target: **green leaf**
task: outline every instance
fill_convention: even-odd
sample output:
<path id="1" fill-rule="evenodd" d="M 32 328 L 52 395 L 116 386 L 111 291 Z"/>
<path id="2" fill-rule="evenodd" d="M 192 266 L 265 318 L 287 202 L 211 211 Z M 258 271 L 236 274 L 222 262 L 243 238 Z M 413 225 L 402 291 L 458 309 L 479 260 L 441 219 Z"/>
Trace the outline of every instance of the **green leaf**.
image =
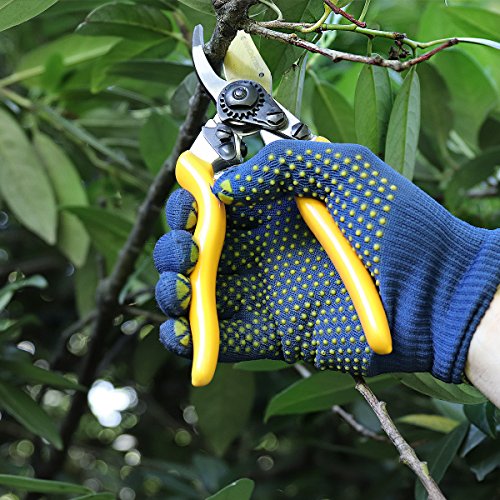
<path id="1" fill-rule="evenodd" d="M 204 13 L 214 16 L 215 14 L 212 4 L 212 0 L 178 0 L 183 4 L 191 8 Z"/>
<path id="2" fill-rule="evenodd" d="M 454 403 L 471 404 L 478 404 L 487 400 L 478 390 L 471 386 L 466 384 L 448 384 L 436 379 L 429 374 L 423 373 L 417 374 L 397 374 L 396 378 L 405 385 L 419 392 L 434 398 Z"/>
<path id="3" fill-rule="evenodd" d="M 468 428 L 468 424 L 462 424 L 450 433 L 445 436 L 434 443 L 431 454 L 427 461 L 429 469 L 429 474 L 433 477 L 435 481 L 439 483 L 444 476 L 449 466 L 455 457 L 461 445 L 465 438 Z M 427 498 L 423 485 L 418 481 L 415 488 L 415 500 L 423 500 Z"/>
<path id="4" fill-rule="evenodd" d="M 199 418 L 199 428 L 211 447 L 218 456 L 222 456 L 232 441 L 242 433 L 250 416 L 250 412 L 253 404 L 255 388 L 253 374 L 246 372 L 233 370 L 231 366 L 219 364 L 214 379 L 208 386 L 199 388 L 192 388 L 191 395 L 191 401 L 195 408 Z"/>
<path id="5" fill-rule="evenodd" d="M 355 126 L 356 130 L 357 142 L 367 147 L 380 156 L 384 151 L 388 123 L 392 106 L 392 94 L 391 85 L 387 68 L 365 65 L 361 71 L 356 87 L 354 106 Z"/>
<path id="6" fill-rule="evenodd" d="M 86 391 L 85 387 L 71 380 L 56 372 L 43 369 L 30 363 L 18 361 L 12 361 L 3 359 L 1 362 L 3 368 L 10 374 L 20 378 L 24 381 L 43 384 L 64 389 Z"/>
<path id="7" fill-rule="evenodd" d="M 92 243 L 96 248 L 106 259 L 108 266 L 112 266 L 116 259 L 132 228 L 132 223 L 120 216 L 104 209 L 93 207 L 65 206 L 61 209 L 77 216 L 84 225 L 91 238 Z"/>
<path id="8" fill-rule="evenodd" d="M 87 196 L 78 172 L 72 162 L 61 147 L 56 144 L 46 135 L 37 132 L 34 138 L 34 145 L 44 165 L 50 179 L 59 207 L 66 205 L 84 206 L 88 205 Z M 69 258 L 77 267 L 81 267 L 85 262 L 90 244 L 90 239 L 83 225 L 77 217 L 67 212 L 60 212 L 59 217 L 57 243 L 63 254 Z"/>
<path id="9" fill-rule="evenodd" d="M 242 478 L 228 485 L 218 492 L 211 496 L 206 498 L 206 500 L 251 500 L 252 495 L 254 488 L 254 481 L 247 478 Z"/>
<path id="10" fill-rule="evenodd" d="M 0 289 L 0 311 L 2 311 L 10 301 L 12 297 L 16 291 L 26 287 L 46 288 L 48 284 L 46 280 L 43 276 L 39 275 L 35 275 L 28 278 L 24 278 L 8 284 L 4 286 Z"/>
<path id="11" fill-rule="evenodd" d="M 452 99 L 452 106 L 455 117 L 454 128 L 470 147 L 477 150 L 478 137 L 481 126 L 490 112 L 498 104 L 498 96 L 494 83 L 481 64 L 467 54 L 458 50 L 443 52 L 435 66 L 446 82 L 451 93 Z"/>
<path id="12" fill-rule="evenodd" d="M 134 380 L 141 385 L 146 386 L 150 383 L 158 371 L 168 359 L 170 354 L 166 349 L 162 348 L 159 342 L 157 331 L 152 331 L 137 343 L 133 356 L 132 365 L 134 376 Z"/>
<path id="13" fill-rule="evenodd" d="M 471 470 L 476 477 L 477 481 L 483 481 L 485 477 L 498 468 L 500 468 L 500 449 L 497 441 L 487 440 L 483 445 L 474 450 L 471 454 L 467 456 L 467 462 Z"/>
<path id="14" fill-rule="evenodd" d="M 57 222 L 57 212 L 55 198 L 46 173 L 22 129 L 14 119 L 11 114 L 0 108 L 0 193 L 19 221 L 30 230 L 49 244 L 54 244 L 56 240 Z"/>
<path id="15" fill-rule="evenodd" d="M 105 4 L 95 9 L 88 15 L 83 23 L 78 26 L 77 32 L 81 34 L 102 36 L 103 35 L 120 37 L 134 39 L 154 39 L 163 38 L 171 35 L 172 27 L 169 20 L 161 10 L 146 5 L 142 5 L 125 2 L 118 2 Z"/>
<path id="16" fill-rule="evenodd" d="M 89 488 L 80 485 L 64 482 L 31 478 L 14 475 L 0 474 L 0 485 L 14 488 L 25 491 L 44 493 L 66 494 L 75 493 L 75 494 L 92 492 Z"/>
<path id="17" fill-rule="evenodd" d="M 451 107 L 451 96 L 445 80 L 442 77 L 438 71 L 430 64 L 423 64 L 418 66 L 418 71 L 421 87 L 421 97 L 422 101 L 421 112 L 421 126 L 422 131 L 428 138 L 427 143 L 437 157 L 441 159 L 446 155 L 447 143 L 454 121 L 454 116 Z"/>
<path id="18" fill-rule="evenodd" d="M 394 102 L 389 121 L 386 144 L 386 152 L 385 161 L 403 175 L 411 180 L 414 172 L 420 125 L 420 87 L 418 75 L 414 67 L 408 72 L 398 93 Z"/>
<path id="19" fill-rule="evenodd" d="M 165 48 L 166 39 L 161 39 L 135 40 L 123 39 L 115 45 L 103 56 L 96 60 L 92 67 L 91 76 L 91 91 L 95 93 L 103 90 L 108 86 L 113 83 L 116 78 L 109 78 L 109 71 L 116 63 L 130 60 L 141 54 L 146 50 L 160 46 Z M 163 51 L 164 55 L 169 54 L 169 49 Z M 172 49 L 176 46 L 174 42 Z"/>
<path id="20" fill-rule="evenodd" d="M 410 415 L 406 415 L 397 419 L 397 422 L 416 426 L 446 434 L 450 432 L 461 423 L 450 418 L 438 415 L 420 414 L 412 414 Z"/>
<path id="21" fill-rule="evenodd" d="M 154 59 L 150 60 L 146 59 L 137 59 L 118 63 L 109 69 L 109 74 L 135 79 L 162 83 L 168 85 L 179 85 L 186 76 L 193 71 L 193 67 L 189 64 L 158 60 Z"/>
<path id="22" fill-rule="evenodd" d="M 153 112 L 149 117 L 147 121 L 141 129 L 140 134 L 140 152 L 147 166 L 152 173 L 156 174 L 160 169 L 172 150 L 176 140 L 179 128 L 169 115 Z"/>
<path id="23" fill-rule="evenodd" d="M 479 405 L 464 405 L 464 412 L 468 420 L 484 433 L 494 439 L 496 439 L 497 432 L 496 428 L 495 407 L 490 401 Z"/>
<path id="24" fill-rule="evenodd" d="M 194 71 L 187 75 L 175 90 L 172 96 L 170 103 L 171 112 L 174 118 L 182 119 L 187 115 L 189 108 L 189 101 L 192 95 L 193 95 L 198 84 L 198 79 L 196 74 Z"/>
<path id="25" fill-rule="evenodd" d="M 4 408 L 9 414 L 28 430 L 48 440 L 58 449 L 62 449 L 62 441 L 57 429 L 52 418 L 43 410 L 37 404 L 29 395 L 19 388 L 3 381 L 0 381 L 0 407 Z"/>
<path id="26" fill-rule="evenodd" d="M 457 40 L 468 43 L 486 46 L 486 47 L 490 47 L 495 49 L 500 50 L 500 43 L 490 40 L 481 38 L 461 37 L 457 37 Z"/>
<path id="27" fill-rule="evenodd" d="M 481 6 L 447 6 L 446 13 L 458 26 L 462 27 L 467 34 L 476 35 L 490 39 L 500 41 L 498 26 L 500 26 L 500 14 L 490 9 L 479 8 Z"/>
<path id="28" fill-rule="evenodd" d="M 476 157 L 463 163 L 458 170 L 454 171 L 453 175 L 448 184 L 445 191 L 445 199 L 448 206 L 453 209 L 458 207 L 463 201 L 467 191 L 494 174 L 496 167 L 500 166 L 500 145 L 486 150 Z"/>
<path id="29" fill-rule="evenodd" d="M 320 80 L 315 76 L 313 76 L 314 80 L 315 91 L 312 98 L 312 107 L 314 122 L 316 126 L 318 133 L 330 141 L 335 142 L 355 142 L 354 117 L 354 112 L 351 105 L 348 102 L 331 84 Z"/>
<path id="30" fill-rule="evenodd" d="M 283 369 L 290 368 L 294 365 L 292 365 L 283 361 L 264 359 L 260 359 L 262 360 L 245 361 L 233 364 L 233 368 L 238 370 L 249 371 L 262 372 L 282 370 Z"/>
<path id="31" fill-rule="evenodd" d="M 11 75 L 11 78 L 19 77 L 30 78 L 27 83 L 42 83 L 34 78 L 44 74 L 50 67 L 50 61 L 57 57 L 66 70 L 87 62 L 98 59 L 108 52 L 120 39 L 112 37 L 87 37 L 75 34 L 71 34 L 62 37 L 54 41 L 39 47 L 27 53 L 22 57 L 14 75 Z"/>
<path id="32" fill-rule="evenodd" d="M 307 60 L 307 55 L 305 54 L 294 64 L 287 70 L 286 70 L 274 95 L 274 98 L 294 115 L 299 115 L 301 110 L 302 98 Z"/>
<path id="33" fill-rule="evenodd" d="M 59 0 L 0 0 L 0 32 L 14 26 L 18 25 L 36 16 L 50 7 Z"/>
<path id="34" fill-rule="evenodd" d="M 340 405 L 348 403 L 360 397 L 355 388 L 355 381 L 348 375 L 336 372 L 324 371 L 315 373 L 309 377 L 298 381 L 288 387 L 273 397 L 266 408 L 265 417 L 266 422 L 272 416 L 279 415 L 300 414 L 328 410 L 335 404 Z M 371 378 L 369 384 L 373 390 L 389 386 L 394 384 L 394 377 L 387 375 Z"/>

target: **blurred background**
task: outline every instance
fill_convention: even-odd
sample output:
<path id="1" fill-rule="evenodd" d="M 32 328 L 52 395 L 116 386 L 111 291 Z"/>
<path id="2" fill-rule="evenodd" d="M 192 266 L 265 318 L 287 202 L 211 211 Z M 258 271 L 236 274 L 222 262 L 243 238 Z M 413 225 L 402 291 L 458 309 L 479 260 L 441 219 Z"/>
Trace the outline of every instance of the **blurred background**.
<path id="1" fill-rule="evenodd" d="M 92 363 L 93 382 L 89 388 L 78 386 L 78 374 L 88 357 L 96 289 L 113 268 L 149 186 L 173 148 L 197 81 L 190 61 L 190 32 L 201 21 L 207 37 L 215 23 L 209 0 L 151 0 L 122 2 L 65 0 L 40 2 L 51 6 L 31 19 L 11 22 L 19 12 L 7 11 L 9 2 L 0 2 L 0 473 L 28 477 L 44 469 L 61 443 L 61 431 L 75 393 L 86 390 L 89 409 L 71 417 L 79 422 L 66 457 L 52 467 L 50 478 L 93 490 L 118 499 L 204 499 L 237 479 L 247 478 L 223 498 L 246 499 L 253 486 L 255 499 L 392 499 L 425 498 L 389 441 L 362 436 L 329 409 L 339 403 L 367 429 L 379 434 L 379 423 L 346 374 L 322 373 L 304 381 L 297 369 L 280 363 L 247 363 L 219 366 L 215 381 L 205 389 L 190 388 L 190 362 L 168 353 L 158 342 L 158 327 L 164 317 L 154 303 L 155 272 L 151 257 L 154 241 L 168 229 L 162 217 L 157 220 L 151 237 L 120 295 L 122 307 Z M 267 40 L 255 40 L 273 73 L 276 98 L 303 117 L 316 131 L 339 142 L 358 142 L 370 147 L 383 158 L 396 157 L 408 142 L 418 146 L 416 158 L 409 160 L 408 176 L 456 215 L 476 225 L 495 229 L 500 223 L 499 169 L 500 163 L 500 52 L 488 46 L 461 44 L 418 66 L 421 96 L 406 97 L 399 91 L 406 74 L 384 73 L 388 86 L 382 113 L 361 85 L 381 77 L 380 72 L 347 62 L 335 64 L 316 55 L 307 57 L 295 48 Z M 498 411 L 469 386 L 450 387 L 426 376 L 383 377 L 373 384 L 402 433 L 428 465 L 449 499 L 500 499 L 500 447 L 497 439 Z M 405 33 L 413 40 L 426 41 L 452 36 L 475 37 L 499 42 L 500 4 L 495 0 L 372 0 L 366 20 L 370 28 Z M 319 43 L 352 53 L 376 52 L 386 57 L 397 50 L 392 39 L 374 38 L 370 49 L 363 35 L 340 31 L 327 34 Z M 321 0 L 275 1 L 287 21 L 316 21 L 324 10 Z M 410 136 L 386 141 L 390 117 L 421 109 L 421 119 L 409 124 Z M 28 481 L 10 487 L 0 479 L 0 500 L 25 498 Z M 257 19 L 274 19 L 274 11 L 262 3 L 252 11 Z M 45 498 L 78 496 L 78 489 L 63 491 L 55 484 Z M 365 2 L 354 0 L 347 9 L 356 17 Z M 258 142 L 249 144 L 251 152 L 258 150 Z"/>

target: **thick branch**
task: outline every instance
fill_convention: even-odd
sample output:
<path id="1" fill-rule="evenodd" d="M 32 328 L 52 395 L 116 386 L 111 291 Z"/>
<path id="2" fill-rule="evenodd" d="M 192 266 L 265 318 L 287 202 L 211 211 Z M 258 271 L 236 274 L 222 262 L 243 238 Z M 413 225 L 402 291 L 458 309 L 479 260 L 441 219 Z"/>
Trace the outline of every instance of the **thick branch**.
<path id="1" fill-rule="evenodd" d="M 382 428 L 398 451 L 400 456 L 400 461 L 409 467 L 417 476 L 428 493 L 430 500 L 446 500 L 434 479 L 430 476 L 428 468 L 426 463 L 420 461 L 414 450 L 406 441 L 402 436 L 387 412 L 385 402 L 379 401 L 362 377 L 355 377 L 356 383 L 356 390 L 360 392 L 374 412 L 379 420 Z"/>
<path id="2" fill-rule="evenodd" d="M 245 30 L 252 34 L 258 35 L 266 38 L 293 45 L 304 49 L 310 52 L 321 54 L 334 62 L 348 61 L 371 65 L 386 67 L 399 72 L 406 70 L 419 63 L 429 59 L 437 53 L 447 48 L 457 44 L 459 40 L 454 38 L 447 40 L 441 45 L 429 52 L 418 57 L 404 61 L 385 59 L 379 55 L 366 56 L 320 47 L 299 37 L 294 33 L 288 34 L 272 30 L 267 27 L 269 23 L 265 25 L 251 21 L 245 25 Z"/>
<path id="3" fill-rule="evenodd" d="M 88 387 L 95 378 L 107 336 L 113 328 L 113 320 L 120 310 L 119 295 L 128 278 L 134 270 L 135 264 L 147 240 L 151 235 L 153 227 L 166 197 L 174 183 L 174 168 L 178 156 L 191 146 L 203 123 L 209 99 L 199 84 L 192 98 L 188 114 L 181 128 L 173 151 L 152 183 L 144 200 L 139 209 L 136 221 L 109 277 L 102 281 L 98 287 L 96 299 L 96 316 L 91 337 L 92 341 L 78 383 Z M 220 66 L 229 45 L 236 34 L 237 26 L 241 26 L 247 18 L 247 10 L 258 0 L 215 0 L 214 5 L 217 15 L 217 24 L 211 39 L 206 48 L 207 56 L 214 67 Z M 74 397 L 69 411 L 60 430 L 64 448 L 59 451 L 54 451 L 49 461 L 37 470 L 37 476 L 43 478 L 52 478 L 64 463 L 67 451 L 81 418 L 87 407 L 86 395 L 79 391 Z"/>

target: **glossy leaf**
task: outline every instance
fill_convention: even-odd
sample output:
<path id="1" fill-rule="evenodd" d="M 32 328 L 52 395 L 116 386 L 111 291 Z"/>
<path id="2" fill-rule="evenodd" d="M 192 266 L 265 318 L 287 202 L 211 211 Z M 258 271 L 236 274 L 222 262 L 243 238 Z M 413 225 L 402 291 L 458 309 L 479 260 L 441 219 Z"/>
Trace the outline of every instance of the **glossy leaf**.
<path id="1" fill-rule="evenodd" d="M 59 207 L 66 205 L 87 206 L 88 202 L 86 193 L 79 175 L 74 165 L 62 148 L 55 143 L 46 135 L 39 133 L 34 136 L 34 146 L 48 174 Z M 62 252 L 78 267 L 82 266 L 85 262 L 90 244 L 90 239 L 83 225 L 76 216 L 62 211 L 59 215 L 57 243 Z"/>
<path id="2" fill-rule="evenodd" d="M 314 86 L 315 88 L 312 100 L 312 108 L 315 125 L 319 134 L 333 142 L 355 142 L 354 117 L 354 112 L 351 105 L 348 102 L 331 84 L 320 80 L 314 76 Z"/>
<path id="3" fill-rule="evenodd" d="M 397 419 L 397 423 L 401 423 L 408 424 L 446 434 L 450 432 L 460 424 L 460 422 L 440 415 L 420 414 L 413 414 L 409 415 L 406 415 Z"/>
<path id="4" fill-rule="evenodd" d="M 165 37 L 170 35 L 172 27 L 168 19 L 161 10 L 146 5 L 134 4 L 122 2 L 110 3 L 98 7 L 89 14 L 83 23 L 78 26 L 77 31 L 79 34 L 103 36 L 103 35 L 120 37 L 134 39 L 156 39 Z"/>
<path id="5" fill-rule="evenodd" d="M 251 500 L 254 487 L 254 481 L 246 478 L 242 478 L 228 485 L 221 490 L 207 498 L 206 500 Z"/>
<path id="6" fill-rule="evenodd" d="M 490 112 L 498 102 L 498 94 L 492 79 L 485 71 L 481 64 L 472 57 L 462 51 L 450 51 L 442 54 L 436 67 L 446 82 L 451 93 L 453 110 L 455 115 L 454 128 L 472 148 L 477 148 L 478 136 L 481 126 Z"/>
<path id="7" fill-rule="evenodd" d="M 449 136 L 454 124 L 454 115 L 451 106 L 451 96 L 447 86 L 446 82 L 434 66 L 427 64 L 423 64 L 418 67 L 418 72 L 421 88 L 421 130 L 428 138 L 427 142 L 433 150 L 435 156 L 438 160 L 442 158 L 446 155 L 447 143 Z"/>
<path id="8" fill-rule="evenodd" d="M 63 210 L 75 215 L 82 222 L 90 236 L 92 243 L 101 254 L 104 255 L 109 266 L 113 264 L 133 225 L 128 220 L 116 214 L 101 208 L 91 207 L 65 206 Z"/>
<path id="9" fill-rule="evenodd" d="M 211 0 L 178 0 L 183 4 L 191 8 L 206 14 L 215 15 Z"/>
<path id="10" fill-rule="evenodd" d="M 454 403 L 473 404 L 483 403 L 486 399 L 478 390 L 467 384 L 448 384 L 436 379 L 429 374 L 422 373 L 416 374 L 398 374 L 397 377 L 403 384 L 419 392 L 438 399 Z"/>
<path id="11" fill-rule="evenodd" d="M 87 37 L 75 34 L 70 34 L 38 47 L 27 53 L 22 57 L 17 68 L 17 74 L 23 74 L 29 76 L 28 83 L 38 83 L 41 81 L 33 78 L 44 74 L 50 67 L 50 62 L 57 58 L 63 64 L 64 68 L 69 69 L 73 68 L 81 64 L 98 59 L 108 52 L 120 39 L 112 37 Z"/>
<path id="12" fill-rule="evenodd" d="M 293 115 L 300 115 L 302 101 L 302 97 L 306 68 L 308 57 L 304 55 L 284 73 L 277 89 L 273 96 L 277 101 L 288 109 Z"/>
<path id="13" fill-rule="evenodd" d="M 2 31 L 22 23 L 36 16 L 55 4 L 59 0 L 0 0 L 0 31 Z"/>
<path id="14" fill-rule="evenodd" d="M 446 14 L 453 19 L 455 23 L 463 28 L 466 33 L 481 36 L 490 40 L 495 40 L 500 41 L 498 27 L 500 24 L 500 13 L 494 12 L 482 8 L 478 6 L 461 6 L 456 5 L 450 6 L 446 9 Z"/>
<path id="15" fill-rule="evenodd" d="M 387 128 L 392 107 L 392 93 L 388 70 L 385 68 L 367 65 L 362 69 L 357 82 L 354 105 L 356 134 L 357 142 L 367 147 L 379 155 L 384 152 L 387 132 Z"/>
<path id="16" fill-rule="evenodd" d="M 160 114 L 154 111 L 149 117 L 147 121 L 141 129 L 140 134 L 140 150 L 142 157 L 149 169 L 153 173 L 157 173 L 171 152 L 177 138 L 179 127 L 168 114 Z"/>
<path id="17" fill-rule="evenodd" d="M 361 397 L 355 389 L 355 383 L 351 376 L 337 372 L 324 371 L 315 373 L 308 378 L 297 381 L 273 397 L 266 408 L 265 421 L 272 416 L 281 415 L 300 414 L 328 410 L 334 405 L 342 405 Z M 393 385 L 395 382 L 392 376 L 385 375 L 371 378 L 368 385 L 374 390 Z"/>
<path id="18" fill-rule="evenodd" d="M 24 381 L 43 384 L 64 389 L 86 391 L 85 387 L 71 380 L 56 372 L 44 369 L 30 363 L 6 360 L 5 359 L 1 361 L 3 367 L 9 372 L 15 375 Z"/>
<path id="19" fill-rule="evenodd" d="M 135 79 L 162 83 L 168 85 L 179 85 L 185 77 L 193 71 L 193 67 L 189 64 L 158 60 L 137 59 L 129 61 L 117 63 L 109 70 L 109 74 Z"/>
<path id="20" fill-rule="evenodd" d="M 458 170 L 454 171 L 445 191 L 445 197 L 447 205 L 452 208 L 455 208 L 461 204 L 467 191 L 471 188 L 484 181 L 490 176 L 494 174 L 496 168 L 500 166 L 500 146 L 487 149 L 476 157 L 463 163 Z"/>
<path id="21" fill-rule="evenodd" d="M 9 487 L 24 491 L 43 493 L 66 494 L 74 493 L 75 494 L 92 492 L 89 488 L 80 485 L 64 482 L 31 478 L 14 475 L 0 474 L 0 485 Z"/>
<path id="22" fill-rule="evenodd" d="M 497 424 L 495 416 L 495 408 L 493 404 L 488 402 L 477 405 L 464 405 L 464 412 L 468 420 L 484 433 L 494 439 L 496 438 L 497 432 L 496 428 Z"/>
<path id="23" fill-rule="evenodd" d="M 386 150 L 385 161 L 403 175 L 411 180 L 414 172 L 419 134 L 420 124 L 420 85 L 418 75 L 414 67 L 408 72 L 398 93 L 394 102 L 389 121 L 386 143 Z"/>
<path id="24" fill-rule="evenodd" d="M 246 372 L 233 370 L 231 366 L 219 364 L 214 379 L 208 386 L 199 388 L 192 388 L 191 395 L 191 402 L 195 406 L 199 419 L 198 425 L 202 434 L 218 456 L 223 455 L 228 447 L 242 432 L 248 420 L 253 403 L 255 389 L 253 375 Z"/>
<path id="25" fill-rule="evenodd" d="M 27 394 L 19 388 L 4 381 L 0 381 L 0 407 L 5 410 L 22 425 L 31 432 L 44 438 L 51 442 L 57 449 L 62 449 L 62 441 L 54 422 L 50 416 Z"/>
<path id="26" fill-rule="evenodd" d="M 434 443 L 431 454 L 427 461 L 428 462 L 429 474 L 433 477 L 435 481 L 439 483 L 444 476 L 446 471 L 457 454 L 460 447 L 466 435 L 468 428 L 468 424 L 462 424 L 450 433 Z M 415 500 L 423 500 L 427 498 L 426 493 L 421 483 L 417 481 L 415 491 Z"/>
<path id="27" fill-rule="evenodd" d="M 0 193 L 20 222 L 31 231 L 50 244 L 54 244 L 56 240 L 57 222 L 57 212 L 55 198 L 46 173 L 27 138 L 24 132 L 10 113 L 0 108 Z"/>

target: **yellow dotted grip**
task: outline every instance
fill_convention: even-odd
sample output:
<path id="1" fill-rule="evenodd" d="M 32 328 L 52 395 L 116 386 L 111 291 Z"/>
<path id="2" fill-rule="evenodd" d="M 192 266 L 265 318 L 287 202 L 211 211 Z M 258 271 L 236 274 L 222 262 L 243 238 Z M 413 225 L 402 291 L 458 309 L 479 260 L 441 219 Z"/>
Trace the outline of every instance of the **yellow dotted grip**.
<path id="1" fill-rule="evenodd" d="M 392 340 L 386 315 L 378 292 L 368 272 L 359 258 L 334 221 L 324 203 L 312 198 L 296 198 L 297 205 L 303 218 L 330 258 L 341 278 L 352 300 L 368 342 L 373 351 L 378 354 L 388 354 L 392 352 Z M 315 141 L 322 142 L 330 142 L 319 136 Z"/>
<path id="2" fill-rule="evenodd" d="M 190 276 L 192 291 L 189 318 L 193 348 L 192 382 L 193 386 L 203 386 L 209 384 L 213 377 L 216 369 L 220 341 L 219 326 L 216 305 L 216 276 L 225 236 L 226 224 L 226 217 L 224 204 L 213 194 L 211 188 L 214 181 L 214 174 L 211 164 L 200 159 L 188 150 L 179 157 L 176 167 L 176 176 L 180 185 L 194 196 L 198 207 L 198 220 L 193 237 L 199 248 L 199 257 L 196 265 Z"/>

